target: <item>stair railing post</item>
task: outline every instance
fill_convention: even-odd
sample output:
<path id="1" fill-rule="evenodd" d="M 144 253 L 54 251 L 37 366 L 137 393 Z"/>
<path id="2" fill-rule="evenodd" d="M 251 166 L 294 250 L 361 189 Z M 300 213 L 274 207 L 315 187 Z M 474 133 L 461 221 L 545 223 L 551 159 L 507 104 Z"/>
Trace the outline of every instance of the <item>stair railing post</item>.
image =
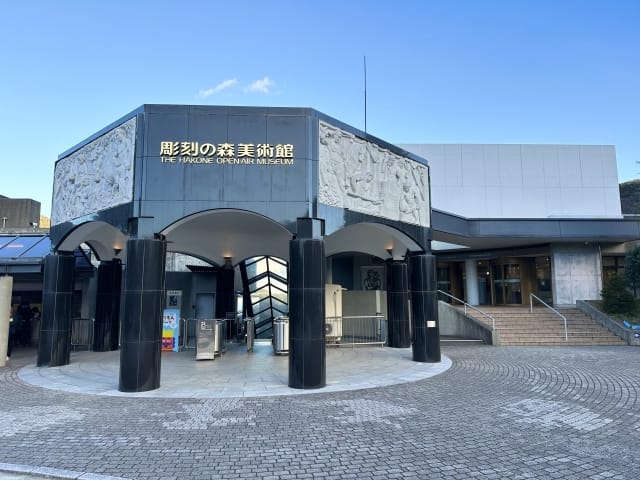
<path id="1" fill-rule="evenodd" d="M 533 313 L 533 299 L 531 295 L 530 294 L 529 300 L 530 298 L 530 313 Z"/>
<path id="2" fill-rule="evenodd" d="M 565 342 L 569 342 L 568 341 L 567 320 L 565 316 L 559 313 L 557 310 L 546 303 L 541 299 L 532 293 L 530 293 L 530 310 L 532 314 L 532 308 L 534 298 L 550 310 L 562 318 L 564 322 Z"/>

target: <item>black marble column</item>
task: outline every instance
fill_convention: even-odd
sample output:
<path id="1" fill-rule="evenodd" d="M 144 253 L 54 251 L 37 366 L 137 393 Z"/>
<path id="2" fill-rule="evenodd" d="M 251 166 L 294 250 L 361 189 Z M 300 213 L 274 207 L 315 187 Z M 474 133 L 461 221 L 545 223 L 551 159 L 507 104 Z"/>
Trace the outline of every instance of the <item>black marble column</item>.
<path id="1" fill-rule="evenodd" d="M 412 316 L 413 338 L 412 352 L 414 362 L 437 362 L 441 361 L 438 314 L 436 266 L 436 258 L 430 254 L 409 255 L 409 284 Z"/>
<path id="2" fill-rule="evenodd" d="M 325 317 L 325 278 L 324 271 L 325 261 L 323 240 L 315 238 L 300 238 L 290 241 L 289 294 L 289 386 L 293 388 L 306 389 L 320 388 L 326 386 Z"/>
<path id="3" fill-rule="evenodd" d="M 166 242 L 160 239 L 129 239 L 127 243 L 127 262 L 125 270 L 125 284 L 123 296 L 124 306 L 120 356 L 120 369 L 119 390 L 125 392 L 141 392 L 160 388 L 162 319 L 164 290 Z"/>
<path id="4" fill-rule="evenodd" d="M 70 358 L 72 301 L 73 297 L 75 258 L 73 253 L 61 252 L 57 254 L 47 255 L 44 260 L 44 279 L 42 299 L 42 313 L 38 349 L 37 366 L 51 366 L 49 367 L 68 365 Z"/>
<path id="5" fill-rule="evenodd" d="M 225 319 L 228 312 L 235 312 L 236 309 L 234 289 L 234 269 L 230 262 L 227 262 L 216 274 L 216 281 L 215 317 L 221 319 Z"/>
<path id="6" fill-rule="evenodd" d="M 390 260 L 386 262 L 387 292 L 388 340 L 388 346 L 396 348 L 408 348 L 411 344 L 409 310 L 408 305 L 409 298 L 408 285 L 408 269 L 406 261 L 398 261 Z"/>
<path id="7" fill-rule="evenodd" d="M 121 284 L 122 274 L 122 265 L 119 259 L 115 259 L 110 261 L 102 261 L 98 268 L 97 290 L 96 297 L 96 307 L 93 336 L 92 347 L 92 351 L 110 351 L 117 350 L 119 345 Z"/>

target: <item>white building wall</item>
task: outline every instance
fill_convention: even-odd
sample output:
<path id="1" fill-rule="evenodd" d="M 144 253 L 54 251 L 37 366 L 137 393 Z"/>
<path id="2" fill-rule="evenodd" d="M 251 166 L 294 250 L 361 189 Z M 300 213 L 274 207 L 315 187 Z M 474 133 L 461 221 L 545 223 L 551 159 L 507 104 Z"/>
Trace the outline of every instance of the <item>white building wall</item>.
<path id="1" fill-rule="evenodd" d="M 430 165 L 432 207 L 469 218 L 538 218 L 561 217 L 586 218 L 622 218 L 621 212 L 615 148 L 611 146 L 543 145 L 412 144 L 399 146 L 426 159 Z"/>
<path id="2" fill-rule="evenodd" d="M 553 298 L 554 305 L 558 306 L 575 305 L 576 300 L 593 300 L 600 299 L 600 294 L 602 287 L 602 274 L 600 250 L 597 245 L 571 244 L 552 244 L 551 249 L 551 267 Z"/>

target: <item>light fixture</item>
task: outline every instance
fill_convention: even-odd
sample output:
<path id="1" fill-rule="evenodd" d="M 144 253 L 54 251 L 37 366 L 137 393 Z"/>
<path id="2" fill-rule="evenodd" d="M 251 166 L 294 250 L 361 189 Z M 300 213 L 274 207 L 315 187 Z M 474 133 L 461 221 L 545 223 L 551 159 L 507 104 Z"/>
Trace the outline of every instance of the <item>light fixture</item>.
<path id="1" fill-rule="evenodd" d="M 222 258 L 224 258 L 224 264 L 225 268 L 232 268 L 232 256 L 228 255 L 226 255 Z"/>
<path id="2" fill-rule="evenodd" d="M 388 247 L 387 246 L 386 251 L 390 257 L 393 257 L 393 249 L 392 247 Z"/>
<path id="3" fill-rule="evenodd" d="M 122 250 L 122 248 L 117 247 L 113 247 L 114 255 L 115 256 L 117 256 Z"/>

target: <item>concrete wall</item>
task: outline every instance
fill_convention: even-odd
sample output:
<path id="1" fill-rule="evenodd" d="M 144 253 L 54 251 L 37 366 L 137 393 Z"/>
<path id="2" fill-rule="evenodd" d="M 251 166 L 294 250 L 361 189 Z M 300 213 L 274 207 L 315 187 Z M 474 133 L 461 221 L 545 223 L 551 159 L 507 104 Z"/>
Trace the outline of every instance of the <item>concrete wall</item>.
<path id="1" fill-rule="evenodd" d="M 343 316 L 373 315 L 381 314 L 387 319 L 387 306 L 386 291 L 379 290 L 373 291 L 353 290 L 355 291 L 342 291 L 342 312 Z"/>
<path id="2" fill-rule="evenodd" d="M 553 298 L 554 305 L 559 306 L 575 305 L 577 300 L 595 300 L 600 299 L 602 284 L 602 269 L 600 252 L 597 244 L 552 244 L 551 249 L 551 267 Z"/>
<path id="3" fill-rule="evenodd" d="M 468 339 L 483 340 L 485 344 L 494 345 L 499 345 L 499 336 L 497 331 L 493 331 L 485 325 L 471 317 L 465 316 L 464 313 L 454 308 L 447 303 L 440 301 L 438 303 L 439 327 L 440 335 Z"/>
<path id="4" fill-rule="evenodd" d="M 614 334 L 620 337 L 626 341 L 628 345 L 636 346 L 640 346 L 640 338 L 636 338 L 635 335 L 640 332 L 640 331 L 624 327 L 608 317 L 607 315 L 597 309 L 588 302 L 578 300 L 575 305 L 583 312 L 588 315 L 601 325 L 606 328 Z"/>
<path id="5" fill-rule="evenodd" d="M 430 166 L 432 201 L 433 208 L 471 218 L 544 218 L 558 216 L 581 217 L 608 217 L 621 218 L 621 212 L 615 148 L 611 146 L 557 145 L 477 145 L 414 144 L 399 146 L 427 159 Z"/>
<path id="6" fill-rule="evenodd" d="M 31 222 L 39 223 L 40 219 L 40 214 L 41 206 L 39 202 L 29 199 L 18 199 L 0 198 L 0 227 L 11 228 L 32 228 Z"/>

